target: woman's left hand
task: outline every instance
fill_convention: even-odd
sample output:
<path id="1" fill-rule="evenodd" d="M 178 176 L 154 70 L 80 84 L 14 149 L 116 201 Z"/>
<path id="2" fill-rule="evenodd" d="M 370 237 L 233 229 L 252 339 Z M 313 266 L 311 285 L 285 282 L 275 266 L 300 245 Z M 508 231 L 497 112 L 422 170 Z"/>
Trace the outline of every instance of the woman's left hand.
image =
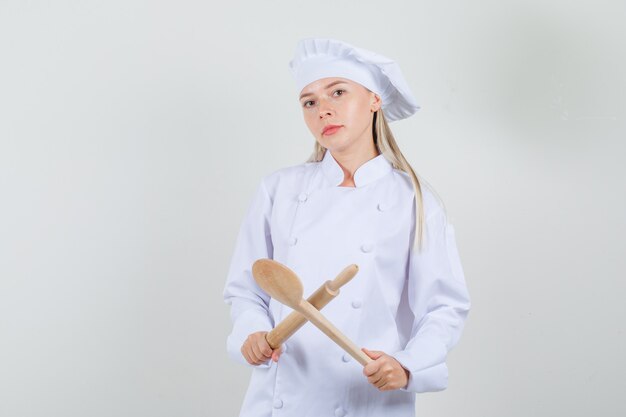
<path id="1" fill-rule="evenodd" d="M 365 348 L 361 348 L 373 361 L 366 365 L 363 369 L 363 373 L 373 385 L 381 391 L 393 390 L 407 387 L 408 382 L 409 371 L 402 367 L 396 359 L 382 351 L 371 351 Z"/>

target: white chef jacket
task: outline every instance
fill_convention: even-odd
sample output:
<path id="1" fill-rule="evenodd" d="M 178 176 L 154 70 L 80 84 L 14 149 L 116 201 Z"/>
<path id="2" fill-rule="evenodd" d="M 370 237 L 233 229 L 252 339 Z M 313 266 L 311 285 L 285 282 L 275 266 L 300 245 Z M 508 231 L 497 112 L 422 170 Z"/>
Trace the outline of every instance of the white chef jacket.
<path id="1" fill-rule="evenodd" d="M 454 230 L 433 192 L 422 186 L 425 215 L 424 245 L 421 252 L 412 247 L 415 222 L 415 195 L 409 175 L 393 167 L 382 154 L 365 162 L 354 173 L 355 187 L 341 187 L 345 174 L 328 149 L 322 161 L 305 163 L 277 170 L 262 179 L 239 231 L 223 295 L 226 303 L 231 305 L 232 331 L 227 340 L 227 351 L 231 358 L 254 369 L 240 413 L 241 417 L 290 416 L 406 417 L 415 415 L 415 393 L 444 390 L 448 384 L 447 352 L 458 342 L 470 309 L 470 300 L 455 241 Z M 358 265 L 359 272 L 322 311 L 323 315 L 358 346 L 383 351 L 397 359 L 410 373 L 408 387 L 397 390 L 380 391 L 366 380 L 361 365 L 309 321 L 283 344 L 284 352 L 277 363 L 270 360 L 258 366 L 248 365 L 240 349 L 248 335 L 257 331 L 269 331 L 293 310 L 271 298 L 255 283 L 250 268 L 258 258 L 270 258 L 287 265 L 302 281 L 305 299 L 325 282 L 353 263 Z"/>

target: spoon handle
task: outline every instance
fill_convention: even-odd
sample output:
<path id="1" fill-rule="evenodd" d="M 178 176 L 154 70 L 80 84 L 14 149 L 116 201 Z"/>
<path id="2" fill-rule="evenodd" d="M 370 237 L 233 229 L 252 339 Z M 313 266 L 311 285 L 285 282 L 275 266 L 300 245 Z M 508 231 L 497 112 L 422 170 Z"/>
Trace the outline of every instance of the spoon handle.
<path id="1" fill-rule="evenodd" d="M 348 353 L 363 366 L 364 366 L 373 360 L 362 351 L 349 339 L 308 302 L 302 298 L 298 307 L 298 311 L 330 338 Z"/>

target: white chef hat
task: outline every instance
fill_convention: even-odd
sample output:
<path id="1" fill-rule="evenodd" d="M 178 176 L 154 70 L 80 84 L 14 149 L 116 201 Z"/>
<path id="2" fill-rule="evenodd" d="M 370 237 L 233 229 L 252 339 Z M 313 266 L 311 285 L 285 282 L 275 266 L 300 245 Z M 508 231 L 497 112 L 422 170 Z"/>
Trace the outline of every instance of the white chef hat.
<path id="1" fill-rule="evenodd" d="M 340 40 L 325 38 L 304 38 L 297 43 L 295 55 L 289 63 L 289 68 L 295 80 L 299 92 L 308 84 L 321 78 L 332 77 L 340 77 L 349 79 L 362 85 L 381 97 L 383 110 L 388 121 L 400 120 L 408 117 L 415 113 L 419 108 L 404 78 L 398 65 L 391 59 L 371 51 L 356 47 Z"/>

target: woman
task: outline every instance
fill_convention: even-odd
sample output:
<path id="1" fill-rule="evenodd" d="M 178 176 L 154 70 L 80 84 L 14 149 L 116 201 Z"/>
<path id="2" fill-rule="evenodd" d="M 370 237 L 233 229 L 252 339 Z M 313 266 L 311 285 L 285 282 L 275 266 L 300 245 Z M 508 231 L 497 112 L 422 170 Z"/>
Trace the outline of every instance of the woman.
<path id="1" fill-rule="evenodd" d="M 433 192 L 421 183 L 397 146 L 387 122 L 408 117 L 419 109 L 397 65 L 388 58 L 334 39 L 307 38 L 300 41 L 290 65 L 306 124 L 316 140 L 314 153 L 307 162 L 278 170 L 262 178 L 239 232 L 224 292 L 224 301 L 231 305 L 232 331 L 226 343 L 230 357 L 254 369 L 240 415 L 246 417 L 283 416 L 371 416 L 402 417 L 415 415 L 415 393 L 442 390 L 447 387 L 446 355 L 459 339 L 471 305 L 455 242 L 454 229 L 446 220 L 444 208 Z M 305 297 L 352 263 L 359 265 L 359 272 L 321 312 L 374 361 L 363 367 L 309 322 L 278 348 L 272 351 L 264 336 L 292 311 L 269 296 L 255 283 L 250 270 L 254 260 L 269 257 L 290 267 L 302 281 Z"/>

